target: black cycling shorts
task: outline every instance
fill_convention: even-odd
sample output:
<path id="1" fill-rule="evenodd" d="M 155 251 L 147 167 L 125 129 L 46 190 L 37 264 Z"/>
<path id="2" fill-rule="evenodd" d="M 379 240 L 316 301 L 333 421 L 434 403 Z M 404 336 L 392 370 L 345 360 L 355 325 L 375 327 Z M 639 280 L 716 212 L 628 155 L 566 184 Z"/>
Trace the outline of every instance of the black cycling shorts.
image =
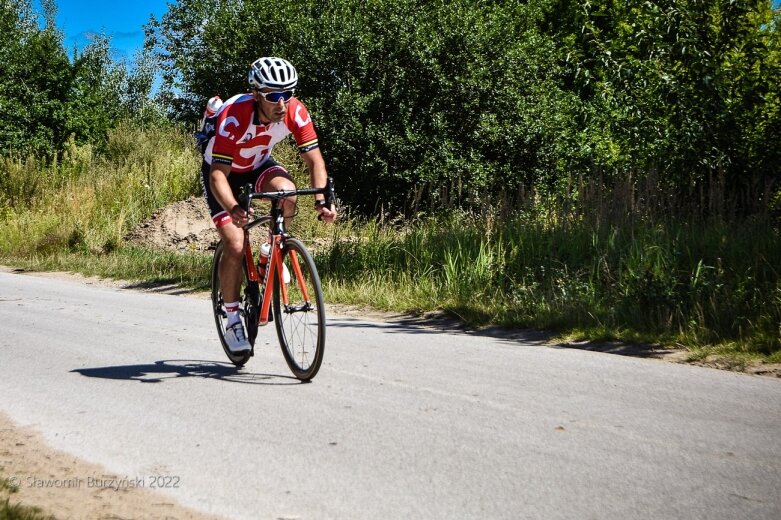
<path id="1" fill-rule="evenodd" d="M 227 179 L 232 191 L 234 197 L 238 197 L 241 187 L 248 183 L 252 183 L 255 191 L 260 191 L 264 180 L 274 175 L 282 175 L 293 181 L 291 177 L 285 168 L 277 163 L 270 157 L 258 168 L 250 172 L 244 173 L 231 172 Z M 203 161 L 201 175 L 201 183 L 204 196 L 208 205 L 211 217 L 216 227 L 219 228 L 230 222 L 231 218 L 227 211 L 222 207 L 213 194 L 210 188 L 209 178 L 211 169 L 211 165 Z"/>

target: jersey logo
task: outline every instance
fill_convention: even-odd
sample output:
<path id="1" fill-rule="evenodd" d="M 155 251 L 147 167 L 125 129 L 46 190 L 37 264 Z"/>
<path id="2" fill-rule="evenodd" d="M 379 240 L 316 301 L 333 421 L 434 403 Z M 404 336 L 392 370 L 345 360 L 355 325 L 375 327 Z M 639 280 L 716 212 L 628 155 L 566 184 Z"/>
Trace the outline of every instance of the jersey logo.
<path id="1" fill-rule="evenodd" d="M 307 112 L 307 118 L 304 120 L 301 116 L 300 112 L 301 112 L 303 108 L 300 104 L 296 109 L 295 114 L 295 120 L 299 128 L 302 128 L 311 122 L 311 117 Z"/>
<path id="2" fill-rule="evenodd" d="M 234 162 L 240 166 L 248 166 L 252 165 L 256 166 L 260 164 L 269 156 L 270 152 L 269 144 L 271 141 L 271 135 L 260 134 L 244 145 L 248 147 L 239 148 L 239 152 L 238 157 L 234 157 Z"/>
<path id="3" fill-rule="evenodd" d="M 239 150 L 239 154 L 242 159 L 246 159 L 245 163 L 248 164 L 254 165 L 262 163 L 265 160 L 269 153 L 269 149 L 265 146 L 261 145 L 262 146 L 258 146 L 250 148 L 243 148 Z"/>
<path id="4" fill-rule="evenodd" d="M 230 125 L 235 125 L 237 128 L 239 125 L 239 121 L 235 117 L 231 116 L 225 119 L 220 125 L 219 130 L 219 134 L 224 137 L 233 138 L 233 135 L 226 129 Z"/>

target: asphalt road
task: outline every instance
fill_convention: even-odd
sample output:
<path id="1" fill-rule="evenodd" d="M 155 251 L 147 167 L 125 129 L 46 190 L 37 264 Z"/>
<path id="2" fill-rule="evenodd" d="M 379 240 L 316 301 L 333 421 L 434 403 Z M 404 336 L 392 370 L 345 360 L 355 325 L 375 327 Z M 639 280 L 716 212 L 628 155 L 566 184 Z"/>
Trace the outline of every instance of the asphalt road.
<path id="1" fill-rule="evenodd" d="M 227 364 L 216 336 L 208 299 L 99 287 L 74 281 L 0 272 L 0 409 L 20 424 L 38 429 L 50 444 L 134 479 L 158 475 L 174 477 L 178 485 L 167 492 L 182 504 L 230 518 L 439 519 L 781 519 L 781 381 L 699 367 L 568 349 L 471 333 L 446 333 L 419 326 L 330 316 L 324 365 L 312 384 L 301 384 L 290 377 L 271 327 L 260 331 L 258 354 L 240 371 Z"/>

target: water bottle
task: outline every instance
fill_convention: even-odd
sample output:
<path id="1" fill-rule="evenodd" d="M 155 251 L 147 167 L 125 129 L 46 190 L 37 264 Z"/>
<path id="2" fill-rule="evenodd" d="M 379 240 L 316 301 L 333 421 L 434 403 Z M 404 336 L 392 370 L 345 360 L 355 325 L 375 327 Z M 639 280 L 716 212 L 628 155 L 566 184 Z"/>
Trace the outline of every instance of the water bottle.
<path id="1" fill-rule="evenodd" d="M 265 271 L 271 251 L 271 244 L 268 242 L 266 242 L 261 245 L 260 250 L 260 257 L 258 263 L 258 270 L 261 281 L 265 280 Z"/>
<path id="2" fill-rule="evenodd" d="M 219 96 L 214 96 L 208 100 L 203 116 L 201 124 L 201 131 L 205 131 L 205 126 L 207 119 L 214 117 L 216 113 L 221 107 L 223 104 L 223 102 Z"/>
<path id="3" fill-rule="evenodd" d="M 214 116 L 219 109 L 223 104 L 222 99 L 218 96 L 214 96 L 208 100 L 206 108 L 204 115 L 206 117 L 210 117 Z"/>

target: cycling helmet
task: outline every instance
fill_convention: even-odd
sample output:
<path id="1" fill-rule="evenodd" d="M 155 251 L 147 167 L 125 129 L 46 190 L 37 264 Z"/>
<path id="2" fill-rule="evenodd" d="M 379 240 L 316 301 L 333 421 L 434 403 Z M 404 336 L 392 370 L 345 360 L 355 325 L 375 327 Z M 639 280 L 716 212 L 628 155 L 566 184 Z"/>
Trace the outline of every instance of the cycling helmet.
<path id="1" fill-rule="evenodd" d="M 296 87 L 298 80 L 297 72 L 291 63 L 284 59 L 275 57 L 262 57 L 255 61 L 251 66 L 249 73 L 249 82 L 251 87 L 255 89 L 268 88 L 274 89 L 291 90 Z"/>

